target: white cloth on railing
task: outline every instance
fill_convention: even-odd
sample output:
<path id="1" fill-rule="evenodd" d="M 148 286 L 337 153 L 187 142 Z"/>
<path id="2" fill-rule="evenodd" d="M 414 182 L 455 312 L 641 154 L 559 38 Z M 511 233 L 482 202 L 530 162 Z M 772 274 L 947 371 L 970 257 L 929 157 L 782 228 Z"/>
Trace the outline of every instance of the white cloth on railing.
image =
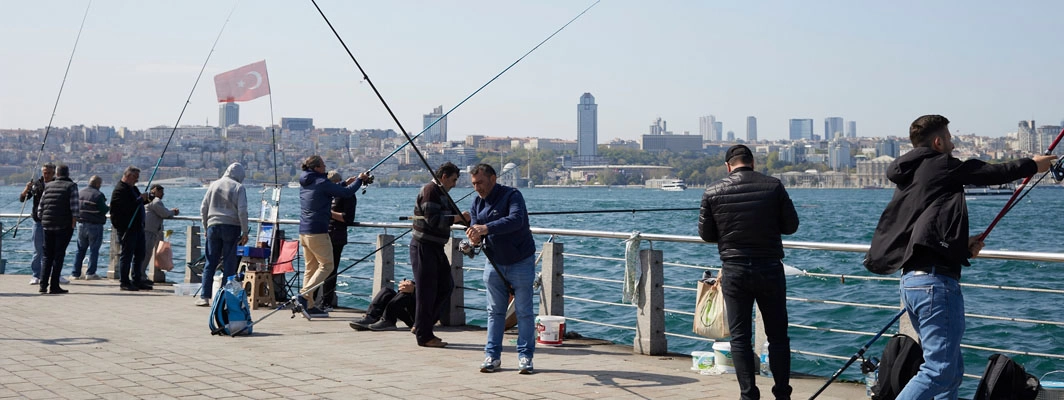
<path id="1" fill-rule="evenodd" d="M 622 302 L 627 302 L 633 304 L 637 304 L 640 298 L 640 294 L 637 288 L 639 280 L 638 274 L 640 261 L 639 256 L 641 236 L 639 231 L 633 231 L 630 237 L 625 240 L 626 245 L 625 254 L 625 276 L 623 285 Z"/>

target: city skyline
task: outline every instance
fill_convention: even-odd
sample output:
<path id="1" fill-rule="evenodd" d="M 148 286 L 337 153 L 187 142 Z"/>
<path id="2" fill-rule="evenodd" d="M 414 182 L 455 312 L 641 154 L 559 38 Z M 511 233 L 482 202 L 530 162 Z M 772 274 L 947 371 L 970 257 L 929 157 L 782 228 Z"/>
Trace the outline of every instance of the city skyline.
<path id="1" fill-rule="evenodd" d="M 730 131 L 745 133 L 743 120 L 755 115 L 759 140 L 787 139 L 790 119 L 822 120 L 833 115 L 861 122 L 861 136 L 906 136 L 908 124 L 920 114 L 935 113 L 949 117 L 953 131 L 995 137 L 1017 131 L 1017 120 L 1036 120 L 1041 125 L 1057 125 L 1064 117 L 1059 66 L 1064 56 L 1055 50 L 1055 16 L 1064 15 L 1064 3 L 1032 2 L 1020 7 L 986 1 L 897 4 L 706 4 L 691 2 L 650 4 L 621 0 L 599 4 L 448 117 L 451 140 L 477 134 L 576 139 L 571 100 L 580 93 L 593 92 L 599 105 L 598 140 L 637 139 L 656 116 L 669 121 L 673 132 L 702 132 L 698 117 L 712 115 Z M 558 1 L 508 4 L 504 10 L 489 2 L 463 3 L 461 7 L 431 2 L 366 4 L 322 1 L 322 7 L 411 135 L 420 130 L 423 115 L 437 106 L 451 107 L 591 3 Z M 172 4 L 99 0 L 92 4 L 52 126 L 101 125 L 138 129 L 173 124 L 232 2 L 190 1 Z M 260 59 L 269 62 L 273 98 L 240 103 L 242 124 L 269 126 L 271 100 L 276 124 L 282 116 L 309 117 L 320 127 L 398 129 L 311 5 L 270 0 L 238 5 L 181 120 L 182 125 L 218 124 L 219 110 L 210 76 Z M 24 38 L 1 47 L 0 81 L 0 128 L 35 129 L 47 125 L 86 3 L 66 1 L 60 3 L 4 2 L 8 22 L 0 27 L 0 36 Z M 648 19 L 671 21 L 653 29 L 632 29 Z M 810 23 L 845 19 L 846 25 Z M 280 14 L 285 23 L 265 27 Z"/>

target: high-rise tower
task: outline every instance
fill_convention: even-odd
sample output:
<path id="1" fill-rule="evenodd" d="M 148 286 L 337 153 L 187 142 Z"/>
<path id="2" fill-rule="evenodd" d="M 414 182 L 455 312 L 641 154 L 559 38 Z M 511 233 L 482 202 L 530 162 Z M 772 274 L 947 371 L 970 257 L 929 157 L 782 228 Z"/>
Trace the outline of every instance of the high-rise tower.
<path id="1" fill-rule="evenodd" d="M 747 142 L 756 142 L 758 138 L 757 133 L 757 122 L 756 117 L 752 116 L 748 116 L 746 123 L 746 136 Z"/>
<path id="2" fill-rule="evenodd" d="M 231 125 L 239 125 L 239 105 L 234 102 L 225 102 L 219 106 L 219 117 L 218 124 L 219 128 L 225 128 Z"/>
<path id="3" fill-rule="evenodd" d="M 592 158 L 597 155 L 597 107 L 594 96 L 590 93 L 584 93 L 581 97 L 578 105 L 577 126 L 577 138 L 578 156 Z"/>
<path id="4" fill-rule="evenodd" d="M 423 140 L 430 143 L 441 142 L 447 142 L 447 119 L 443 115 L 442 105 L 435 108 L 432 113 L 423 115 L 423 129 L 428 129 L 424 134 Z M 428 130 L 429 126 L 439 119 L 439 121 Z"/>

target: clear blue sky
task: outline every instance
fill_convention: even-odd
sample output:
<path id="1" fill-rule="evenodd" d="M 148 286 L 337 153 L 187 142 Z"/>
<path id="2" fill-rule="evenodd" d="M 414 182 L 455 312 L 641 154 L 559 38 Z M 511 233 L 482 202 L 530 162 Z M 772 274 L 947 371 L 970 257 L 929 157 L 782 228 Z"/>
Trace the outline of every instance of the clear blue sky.
<path id="1" fill-rule="evenodd" d="M 592 92 L 599 105 L 599 141 L 638 138 L 658 115 L 668 121 L 670 131 L 698 133 L 698 116 L 713 114 L 739 137 L 745 137 L 745 117 L 757 116 L 760 138 L 785 138 L 788 118 L 812 118 L 819 134 L 826 116 L 857 120 L 859 136 L 906 135 L 908 124 L 919 115 L 936 112 L 951 118 L 953 130 L 995 137 L 1014 130 L 1019 119 L 1035 119 L 1038 124 L 1059 124 L 1064 117 L 1064 52 L 1061 48 L 1064 2 L 1058 1 L 704 1 L 663 1 L 605 0 L 451 115 L 448 126 L 452 140 L 470 134 L 575 138 L 576 106 L 581 93 Z M 420 132 L 422 115 L 438 105 L 450 108 L 592 2 L 588 1 L 318 1 L 409 132 Z M 146 1 L 95 0 L 92 5 L 53 125 L 96 124 L 142 129 L 159 125 L 173 125 L 233 1 L 220 0 Z M 275 122 L 284 116 L 313 117 L 317 127 L 396 128 L 310 1 L 239 1 L 181 124 L 218 123 L 212 75 L 262 59 L 267 61 L 272 88 Z M 0 0 L 0 39 L 0 128 L 36 128 L 46 126 L 87 1 L 36 1 Z M 241 123 L 268 125 L 269 97 L 242 104 Z"/>

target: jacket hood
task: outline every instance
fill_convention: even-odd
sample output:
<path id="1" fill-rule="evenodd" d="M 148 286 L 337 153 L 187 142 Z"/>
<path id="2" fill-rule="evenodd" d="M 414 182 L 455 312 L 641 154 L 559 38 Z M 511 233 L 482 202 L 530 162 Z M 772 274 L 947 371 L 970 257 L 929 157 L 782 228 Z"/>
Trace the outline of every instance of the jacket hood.
<path id="1" fill-rule="evenodd" d="M 233 163 L 228 166 L 222 177 L 228 177 L 238 182 L 242 183 L 245 177 L 245 170 L 241 163 Z"/>
<path id="2" fill-rule="evenodd" d="M 890 181 L 899 185 L 905 185 L 911 183 L 916 171 L 923 162 L 927 159 L 942 155 L 943 154 L 928 147 L 917 147 L 895 160 L 890 166 L 887 172 L 887 176 Z"/>
<path id="3" fill-rule="evenodd" d="M 301 174 L 299 182 L 301 186 L 304 187 L 310 186 L 320 179 L 327 179 L 327 175 L 313 171 L 305 171 Z"/>

